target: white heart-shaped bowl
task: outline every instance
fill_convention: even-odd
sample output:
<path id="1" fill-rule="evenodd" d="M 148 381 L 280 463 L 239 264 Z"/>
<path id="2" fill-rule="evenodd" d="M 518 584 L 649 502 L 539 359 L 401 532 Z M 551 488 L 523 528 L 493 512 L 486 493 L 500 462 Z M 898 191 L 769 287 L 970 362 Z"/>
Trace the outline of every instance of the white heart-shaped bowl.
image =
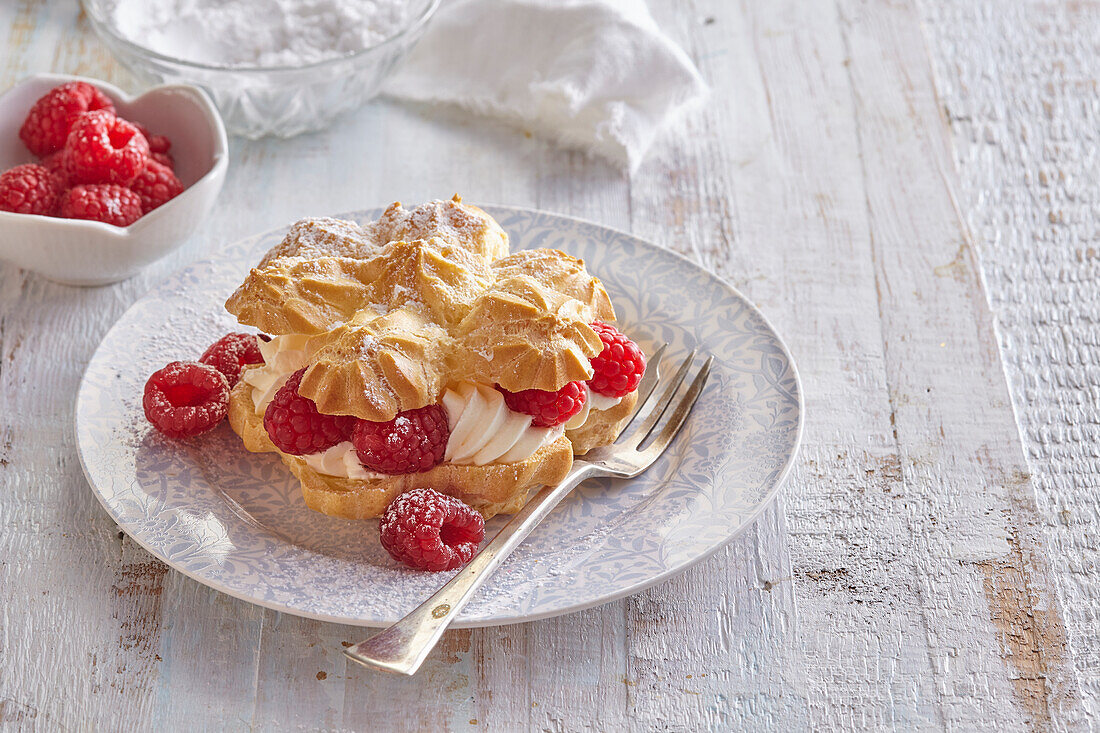
<path id="1" fill-rule="evenodd" d="M 99 222 L 13 213 L 0 211 L 0 258 L 59 282 L 74 285 L 101 285 L 123 280 L 182 245 L 209 212 L 223 185 L 228 164 L 228 146 L 225 127 L 212 101 L 200 88 L 188 85 L 168 85 L 153 88 L 135 98 L 100 80 L 64 75 L 42 74 L 25 79 L 0 96 L 0 171 L 36 160 L 18 138 L 18 132 L 33 103 L 52 88 L 68 81 L 85 81 L 98 87 L 112 99 L 120 117 L 141 123 L 154 132 L 169 137 L 177 174 L 186 189 L 178 196 L 124 228 Z"/>

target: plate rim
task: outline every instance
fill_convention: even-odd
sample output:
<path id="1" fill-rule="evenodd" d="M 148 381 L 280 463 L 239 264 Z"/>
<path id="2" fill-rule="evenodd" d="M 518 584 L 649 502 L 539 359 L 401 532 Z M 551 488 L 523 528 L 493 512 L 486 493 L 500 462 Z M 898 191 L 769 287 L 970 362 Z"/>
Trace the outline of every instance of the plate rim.
<path id="1" fill-rule="evenodd" d="M 801 376 L 789 346 L 764 312 L 729 281 L 680 253 L 629 232 L 586 219 L 543 209 L 500 204 L 477 204 L 496 219 L 498 210 L 536 215 L 545 215 L 608 231 L 661 251 L 715 280 L 743 302 L 755 316 L 759 318 L 773 336 L 787 360 L 794 382 L 797 399 L 797 425 L 790 453 L 764 497 L 733 531 L 688 561 L 593 600 L 585 600 L 568 606 L 504 618 L 464 619 L 461 614 L 450 627 L 455 629 L 492 627 L 531 622 L 579 612 L 604 605 L 645 590 L 687 570 L 712 557 L 753 526 L 764 511 L 772 506 L 787 480 L 801 450 L 805 425 L 805 398 Z M 107 338 L 116 325 L 160 286 L 187 270 L 204 265 L 218 266 L 215 257 L 205 257 L 190 262 L 166 275 L 128 306 L 107 329 L 83 370 L 74 403 L 73 424 L 78 460 L 89 489 L 119 529 L 144 550 L 177 572 L 205 586 L 240 600 L 279 612 L 320 621 L 365 628 L 383 628 L 393 622 L 346 618 L 289 607 L 274 601 L 251 597 L 226 585 L 220 580 L 202 576 L 171 561 L 130 531 L 106 500 L 91 477 L 80 437 L 80 406 L 89 387 L 88 374 Z M 322 215 L 334 218 L 348 218 L 366 213 L 375 215 L 386 207 L 373 207 Z M 235 240 L 229 244 L 264 238 L 276 232 L 288 230 L 292 222 Z"/>

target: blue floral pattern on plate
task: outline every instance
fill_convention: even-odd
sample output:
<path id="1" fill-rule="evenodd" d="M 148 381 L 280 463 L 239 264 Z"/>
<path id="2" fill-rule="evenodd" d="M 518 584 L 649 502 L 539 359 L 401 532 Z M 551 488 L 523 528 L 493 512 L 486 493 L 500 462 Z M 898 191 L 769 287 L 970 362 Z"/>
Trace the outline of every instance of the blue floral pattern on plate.
<path id="1" fill-rule="evenodd" d="M 513 208 L 486 207 L 510 234 L 513 250 L 551 246 L 582 257 L 610 292 L 622 328 L 650 354 L 660 342 L 670 342 L 670 365 L 695 346 L 716 356 L 714 373 L 680 437 L 649 471 L 633 481 L 594 480 L 578 487 L 528 539 L 469 604 L 455 626 L 480 626 L 533 620 L 587 608 L 639 591 L 711 555 L 740 533 L 773 500 L 797 453 L 802 427 L 802 391 L 791 356 L 764 316 L 735 289 L 685 258 L 621 232 L 555 214 Z M 91 487 L 117 524 L 153 555 L 196 580 L 231 595 L 284 612 L 341 623 L 374 626 L 393 622 L 415 607 L 450 576 L 410 570 L 389 558 L 377 541 L 377 520 L 355 522 L 325 516 L 305 508 L 297 482 L 273 454 L 249 454 L 226 424 L 192 442 L 172 442 L 152 430 L 142 414 L 141 393 L 148 375 L 170 360 L 197 358 L 209 343 L 238 326 L 222 304 L 264 252 L 283 239 L 285 228 L 227 246 L 216 261 L 199 262 L 171 277 L 128 310 L 106 336 L 88 366 L 77 398 L 76 425 L 80 458 Z M 339 215 L 362 223 L 377 217 L 380 209 Z M 489 523 L 489 536 L 508 519 L 499 516 Z"/>

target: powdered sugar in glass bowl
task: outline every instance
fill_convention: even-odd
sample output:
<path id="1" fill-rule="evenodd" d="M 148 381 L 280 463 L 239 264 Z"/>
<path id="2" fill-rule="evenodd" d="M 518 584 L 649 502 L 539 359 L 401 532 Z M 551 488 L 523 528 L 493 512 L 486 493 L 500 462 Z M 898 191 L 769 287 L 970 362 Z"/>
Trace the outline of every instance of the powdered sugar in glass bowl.
<path id="1" fill-rule="evenodd" d="M 418 40 L 441 0 L 156 0 L 80 0 L 96 32 L 121 62 L 150 84 L 184 82 L 203 86 L 213 97 L 230 132 L 251 138 L 273 135 L 288 137 L 327 126 L 338 115 L 361 105 L 376 94 L 385 78 Z"/>

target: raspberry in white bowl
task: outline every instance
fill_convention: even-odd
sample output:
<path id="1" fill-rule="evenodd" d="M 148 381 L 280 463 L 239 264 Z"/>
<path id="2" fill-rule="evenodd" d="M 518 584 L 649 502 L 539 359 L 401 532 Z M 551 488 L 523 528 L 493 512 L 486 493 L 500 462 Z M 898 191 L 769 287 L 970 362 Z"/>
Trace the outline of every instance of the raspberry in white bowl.
<path id="1" fill-rule="evenodd" d="M 102 81 L 45 73 L 24 80 L 0 96 L 0 177 L 0 258 L 65 284 L 98 285 L 124 280 L 181 245 L 207 215 L 219 193 L 229 161 L 225 128 L 212 102 L 200 88 L 184 85 L 157 87 L 135 98 Z"/>

